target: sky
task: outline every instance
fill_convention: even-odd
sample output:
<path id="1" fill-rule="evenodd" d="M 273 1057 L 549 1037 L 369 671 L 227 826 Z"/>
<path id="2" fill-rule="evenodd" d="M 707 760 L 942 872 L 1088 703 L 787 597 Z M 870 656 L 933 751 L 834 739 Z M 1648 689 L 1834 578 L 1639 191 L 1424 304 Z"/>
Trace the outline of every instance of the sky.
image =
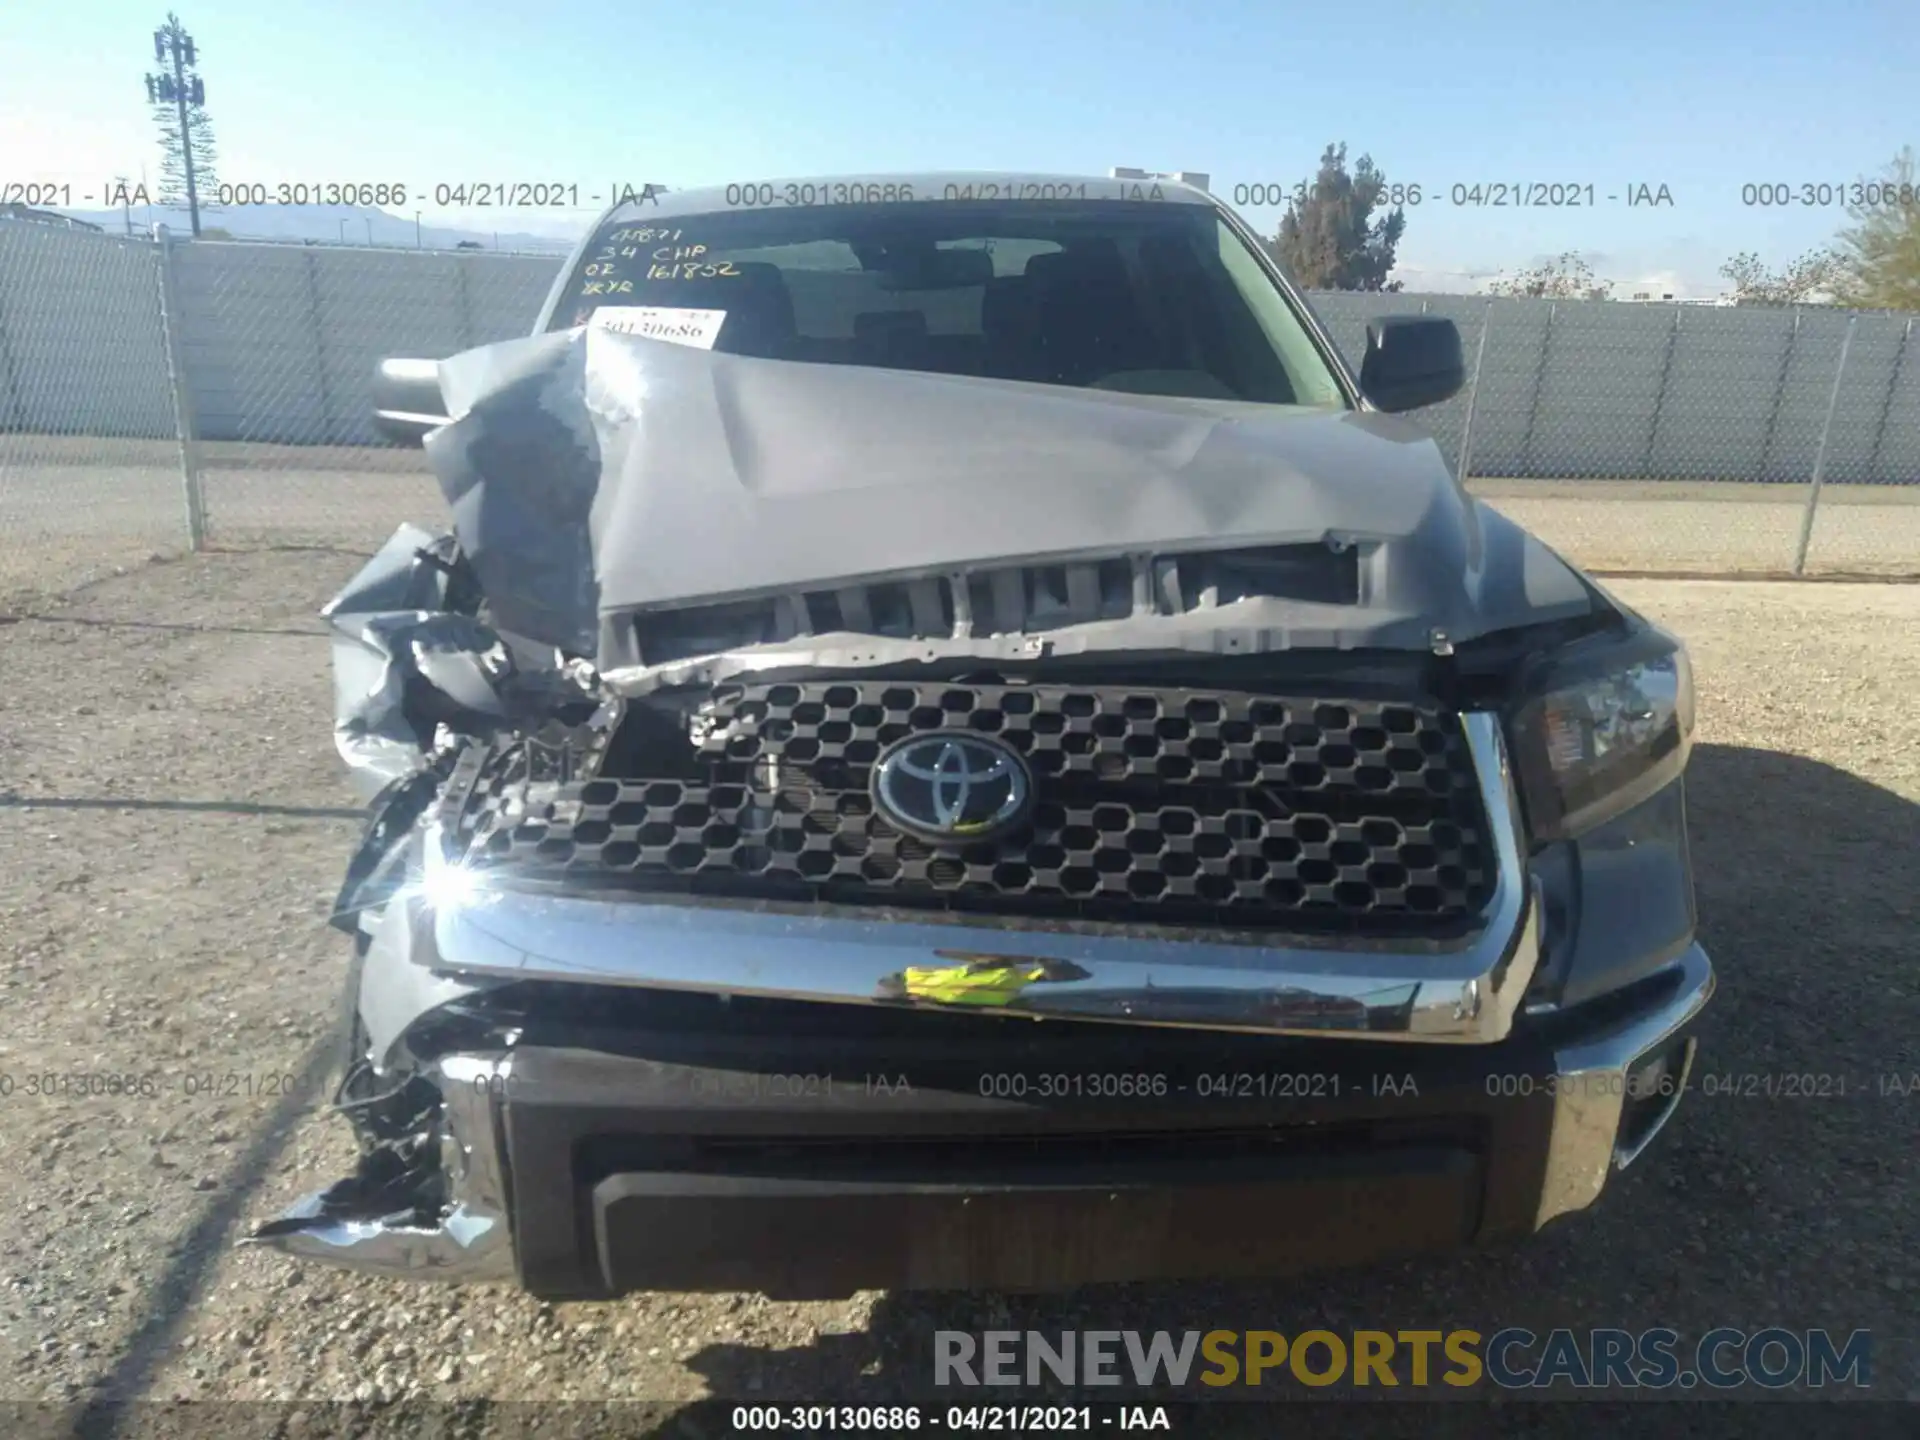
<path id="1" fill-rule="evenodd" d="M 1601 278 L 1691 297 L 1722 291 L 1719 265 L 1744 250 L 1777 267 L 1833 237 L 1848 219 L 1819 189 L 1879 177 L 1903 144 L 1920 145 L 1920 27 L 1912 0 L 1831 0 L 1817 8 L 1769 0 L 1606 0 L 1605 4 L 1390 0 L 1312 8 L 1239 0 L 970 0 L 965 4 L 733 1 L 725 6 L 610 0 L 539 6 L 506 0 L 172 0 L 197 45 L 226 183 L 403 183 L 425 222 L 571 236 L 593 217 L 585 199 L 620 183 L 682 186 L 853 172 L 971 170 L 1105 174 L 1115 165 L 1209 173 L 1213 189 L 1270 234 L 1282 213 L 1237 186 L 1292 185 L 1310 176 L 1329 142 L 1371 157 L 1390 183 L 1419 184 L 1395 271 L 1407 290 L 1474 290 L 1489 276 L 1576 250 Z M 166 0 L 20 0 L 0 7 L 0 200 L 30 198 L 9 185 L 70 185 L 72 209 L 98 208 L 114 175 L 158 177 L 158 150 L 143 83 Z M 434 187 L 487 181 L 578 186 L 586 209 L 528 212 L 434 206 Z M 1495 208 L 1470 199 L 1498 184 L 1592 190 L 1592 206 Z M 1796 204 L 1758 205 L 1760 184 L 1789 187 Z M 1628 204 L 1642 185 L 1671 203 Z"/>

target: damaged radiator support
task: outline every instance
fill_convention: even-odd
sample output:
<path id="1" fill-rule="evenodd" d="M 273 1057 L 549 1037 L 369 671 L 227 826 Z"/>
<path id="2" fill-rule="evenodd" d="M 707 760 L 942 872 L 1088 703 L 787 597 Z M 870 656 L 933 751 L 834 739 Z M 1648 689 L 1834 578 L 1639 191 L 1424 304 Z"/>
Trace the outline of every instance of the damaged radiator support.
<path id="1" fill-rule="evenodd" d="M 1352 606 L 1361 600 L 1360 548 L 1346 543 L 1311 543 L 1178 556 L 1145 554 L 1073 564 L 990 567 L 940 575 L 640 612 L 633 617 L 634 663 L 651 666 L 752 645 L 827 635 L 959 640 L 1000 635 L 1037 635 L 1064 627 L 1150 616 L 1177 616 L 1259 597 L 1283 598 L 1313 605 Z"/>

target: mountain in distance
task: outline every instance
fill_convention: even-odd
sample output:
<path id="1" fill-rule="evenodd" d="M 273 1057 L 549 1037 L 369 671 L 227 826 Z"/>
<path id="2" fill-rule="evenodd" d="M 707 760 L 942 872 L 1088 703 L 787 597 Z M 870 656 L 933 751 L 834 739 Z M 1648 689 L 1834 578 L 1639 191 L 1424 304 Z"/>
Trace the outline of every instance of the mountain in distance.
<path id="1" fill-rule="evenodd" d="M 203 230 L 223 231 L 234 239 L 363 247 L 452 250 L 464 243 L 484 250 L 564 256 L 599 215 L 597 210 L 554 210 L 531 222 L 521 212 L 502 220 L 502 228 L 421 224 L 417 232 L 413 217 L 366 206 L 334 205 L 227 206 L 201 210 Z M 1616 299 L 1672 295 L 1677 299 L 1718 296 L 1725 286 L 1714 281 L 1712 251 L 1696 242 L 1678 242 L 1627 253 L 1593 253 L 1588 259 Z M 1418 263 L 1397 266 L 1392 274 L 1408 294 L 1485 294 L 1489 280 L 1506 272 L 1502 267 L 1477 267 L 1433 256 L 1434 268 Z M 191 236 L 190 218 L 183 208 L 135 204 L 129 209 L 59 209 L 47 211 L 96 225 L 109 234 L 125 234 L 130 220 L 134 234 L 146 235 L 150 224 L 165 224 L 180 241 Z M 1512 268 L 1538 263 L 1543 257 L 1515 257 Z M 492 215 L 475 210 L 483 225 Z"/>
<path id="2" fill-rule="evenodd" d="M 463 242 L 483 249 L 563 255 L 571 250 L 579 235 L 597 218 L 597 212 L 557 212 L 550 221 L 537 222 L 546 233 L 535 233 L 522 228 L 468 228 L 422 223 L 372 207 L 347 205 L 266 205 L 200 208 L 202 231 L 222 231 L 233 239 L 387 248 L 457 249 Z M 149 225 L 166 224 L 175 239 L 191 239 L 191 219 L 185 208 L 137 204 L 129 208 L 103 209 L 58 208 L 54 213 L 95 225 L 110 234 L 125 234 L 129 224 L 136 235 L 148 234 Z M 517 215 L 510 223 L 522 227 L 528 222 Z"/>

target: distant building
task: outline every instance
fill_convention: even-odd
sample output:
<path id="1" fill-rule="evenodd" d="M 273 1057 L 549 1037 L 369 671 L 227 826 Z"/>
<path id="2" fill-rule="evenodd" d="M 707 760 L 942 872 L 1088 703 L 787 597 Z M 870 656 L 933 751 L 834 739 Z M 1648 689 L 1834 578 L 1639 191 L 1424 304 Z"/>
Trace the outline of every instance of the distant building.
<path id="1" fill-rule="evenodd" d="M 1110 178 L 1137 180 L 1170 180 L 1207 192 L 1210 188 L 1210 173 L 1182 171 L 1172 172 L 1155 172 L 1136 167 L 1115 166 L 1110 168 Z"/>
<path id="2" fill-rule="evenodd" d="M 1633 288 L 1623 289 L 1617 285 L 1612 298 L 1623 303 L 1665 303 L 1700 306 L 1729 306 L 1736 303 L 1732 295 L 1724 295 L 1705 297 L 1682 297 L 1671 291 Z"/>
<path id="3" fill-rule="evenodd" d="M 37 209 L 18 202 L 0 203 L 0 219 L 8 219 L 104 233 L 103 226 L 72 218 L 53 211 Z"/>

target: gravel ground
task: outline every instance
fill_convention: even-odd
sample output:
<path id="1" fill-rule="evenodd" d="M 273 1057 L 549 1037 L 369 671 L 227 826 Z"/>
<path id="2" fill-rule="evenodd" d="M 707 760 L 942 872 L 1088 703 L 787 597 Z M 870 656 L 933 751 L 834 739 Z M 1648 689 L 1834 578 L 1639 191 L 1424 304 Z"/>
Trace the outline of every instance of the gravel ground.
<path id="1" fill-rule="evenodd" d="M 1690 1098 L 1664 1142 L 1590 1211 L 1511 1253 L 1465 1255 L 1277 1284 L 1133 1287 L 1045 1300 L 868 1295 L 843 1303 L 777 1304 L 752 1296 L 648 1295 L 601 1307 L 548 1307 L 507 1289 L 446 1290 L 364 1279 L 232 1247 L 234 1237 L 350 1164 L 346 1129 L 317 1109 L 347 945 L 321 923 L 359 824 L 328 737 L 329 681 L 316 607 L 356 566 L 346 553 L 211 554 L 108 577 L 0 627 L 0 1071 L 15 1078 L 0 1127 L 0 1163 L 12 1201 L 0 1209 L 0 1398 L 71 1403 L 123 1397 L 277 1400 L 646 1399 L 674 1408 L 705 1396 L 800 1399 L 899 1395 L 925 1386 L 932 1328 L 1238 1328 L 1670 1325 L 1693 1337 L 1717 1325 L 1873 1330 L 1877 1394 L 1920 1401 L 1915 1339 L 1920 1098 Z M 1690 639 L 1701 683 L 1701 721 L 1692 797 L 1702 934 L 1723 975 L 1702 1062 L 1718 1074 L 1839 1073 L 1870 1092 L 1876 1076 L 1920 1074 L 1914 953 L 1920 807 L 1920 586 L 1620 581 L 1613 588 Z M 156 1072 L 163 1092 L 151 1097 L 28 1095 L 27 1077 L 49 1072 Z M 1584 1433 L 1585 1407 L 1553 1406 L 1533 1433 Z"/>
<path id="2" fill-rule="evenodd" d="M 1809 486 L 1684 482 L 1476 480 L 1468 488 L 1587 569 L 1675 575 L 1792 574 Z M 1920 486 L 1823 486 L 1807 551 L 1805 573 L 1817 575 L 1920 576 Z"/>

